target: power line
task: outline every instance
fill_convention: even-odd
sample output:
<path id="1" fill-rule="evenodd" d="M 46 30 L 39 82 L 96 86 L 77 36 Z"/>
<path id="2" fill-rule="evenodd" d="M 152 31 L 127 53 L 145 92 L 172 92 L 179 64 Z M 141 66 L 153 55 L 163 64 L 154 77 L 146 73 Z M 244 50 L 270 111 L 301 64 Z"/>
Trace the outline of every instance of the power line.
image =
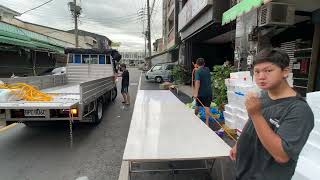
<path id="1" fill-rule="evenodd" d="M 53 1 L 54 0 L 50 0 L 46 2 L 41 4 L 42 5 L 37 6 L 26 11 L 20 14 L 22 15 L 26 13 L 41 7 Z"/>

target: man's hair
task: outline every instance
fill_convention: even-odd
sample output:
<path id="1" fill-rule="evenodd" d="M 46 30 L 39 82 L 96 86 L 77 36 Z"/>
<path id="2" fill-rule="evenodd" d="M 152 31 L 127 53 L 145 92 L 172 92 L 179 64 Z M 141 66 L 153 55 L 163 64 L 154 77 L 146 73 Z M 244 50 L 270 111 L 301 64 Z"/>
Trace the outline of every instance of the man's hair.
<path id="1" fill-rule="evenodd" d="M 126 64 L 122 63 L 121 65 L 120 63 L 120 67 L 126 68 Z"/>
<path id="2" fill-rule="evenodd" d="M 290 60 L 288 54 L 282 50 L 278 48 L 266 48 L 268 49 L 264 49 L 259 52 L 258 53 L 255 57 L 253 62 L 253 66 L 254 66 L 258 64 L 266 62 L 270 62 L 276 65 L 282 69 L 288 68 Z"/>
<path id="3" fill-rule="evenodd" d="M 196 60 L 196 64 L 199 66 L 203 66 L 205 63 L 205 62 L 204 58 L 199 58 Z"/>

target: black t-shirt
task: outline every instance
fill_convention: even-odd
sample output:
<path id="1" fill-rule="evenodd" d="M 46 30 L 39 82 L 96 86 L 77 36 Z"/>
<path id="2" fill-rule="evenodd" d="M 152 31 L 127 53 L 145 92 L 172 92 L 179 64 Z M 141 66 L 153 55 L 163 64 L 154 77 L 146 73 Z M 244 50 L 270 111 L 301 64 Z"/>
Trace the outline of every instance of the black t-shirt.
<path id="1" fill-rule="evenodd" d="M 306 101 L 298 96 L 285 98 L 274 100 L 271 99 L 266 92 L 263 92 L 261 97 L 262 105 L 262 113 L 267 122 L 274 132 L 278 134 L 282 140 L 282 146 L 284 150 L 288 155 L 290 159 L 287 163 L 283 163 L 281 164 L 275 161 L 268 151 L 264 148 L 257 135 L 253 124 L 251 120 L 246 124 L 238 141 L 237 145 L 236 172 L 237 180 L 290 180 L 294 173 L 299 155 L 308 138 L 310 133 L 314 126 L 314 118 L 313 113 Z"/>
<path id="2" fill-rule="evenodd" d="M 122 86 L 129 86 L 129 74 L 128 70 L 124 70 L 122 74 Z"/>

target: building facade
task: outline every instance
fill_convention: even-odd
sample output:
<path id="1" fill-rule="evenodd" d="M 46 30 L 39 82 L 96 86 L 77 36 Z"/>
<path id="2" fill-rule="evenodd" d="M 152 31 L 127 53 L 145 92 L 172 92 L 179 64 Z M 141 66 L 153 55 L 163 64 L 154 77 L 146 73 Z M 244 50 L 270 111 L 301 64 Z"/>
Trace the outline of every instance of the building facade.
<path id="1" fill-rule="evenodd" d="M 306 0 L 302 1 L 294 0 L 242 0 L 224 13 L 222 22 L 224 26 L 230 23 L 236 23 L 235 45 L 234 58 L 235 64 L 239 70 L 244 70 L 251 69 L 252 57 L 263 48 L 274 47 L 280 48 L 288 53 L 290 60 L 290 69 L 293 73 L 294 87 L 303 97 L 308 92 L 320 90 L 320 66 L 319 62 L 320 30 L 320 1 Z"/>
<path id="2" fill-rule="evenodd" d="M 196 59 L 201 57 L 205 59 L 207 65 L 211 70 L 214 65 L 225 63 L 224 61 L 233 59 L 233 47 L 235 31 L 235 23 L 231 23 L 225 26 L 221 26 L 222 16 L 223 12 L 232 6 L 233 1 L 217 0 L 186 0 L 184 1 L 180 1 L 180 6 L 181 10 L 178 16 L 178 30 L 180 34 L 181 42 L 179 56 L 179 63 L 184 65 L 191 70 L 192 64 Z"/>
<path id="3" fill-rule="evenodd" d="M 122 55 L 121 63 L 124 63 L 130 66 L 137 66 L 141 64 L 144 64 L 145 60 L 144 61 L 145 57 L 144 52 L 133 52 L 123 51 L 121 52 L 120 50 L 121 57 Z"/>

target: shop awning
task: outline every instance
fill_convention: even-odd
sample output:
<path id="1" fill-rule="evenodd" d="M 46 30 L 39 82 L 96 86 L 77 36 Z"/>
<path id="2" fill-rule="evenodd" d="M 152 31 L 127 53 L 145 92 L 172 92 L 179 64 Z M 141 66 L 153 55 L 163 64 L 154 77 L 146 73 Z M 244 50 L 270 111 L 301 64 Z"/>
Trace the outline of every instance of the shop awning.
<path id="1" fill-rule="evenodd" d="M 33 44 L 27 41 L 13 38 L 4 36 L 0 36 L 0 43 L 8 44 L 13 45 L 25 47 L 31 48 L 35 48 L 37 47 Z"/>
<path id="2" fill-rule="evenodd" d="M 38 49 L 57 52 L 62 53 L 64 52 L 64 48 L 67 44 L 67 43 L 50 37 L 45 35 L 30 31 L 10 24 L 2 22 L 0 22 L 0 43 L 9 44 L 11 45 L 25 47 L 34 49 Z"/>
<path id="3" fill-rule="evenodd" d="M 272 0 L 242 0 L 241 2 L 237 4 L 227 11 L 223 13 L 222 21 L 222 25 L 224 25 L 234 20 L 238 17 L 252 10 L 253 9 L 258 7 L 261 6 L 261 5 L 271 1 Z"/>

